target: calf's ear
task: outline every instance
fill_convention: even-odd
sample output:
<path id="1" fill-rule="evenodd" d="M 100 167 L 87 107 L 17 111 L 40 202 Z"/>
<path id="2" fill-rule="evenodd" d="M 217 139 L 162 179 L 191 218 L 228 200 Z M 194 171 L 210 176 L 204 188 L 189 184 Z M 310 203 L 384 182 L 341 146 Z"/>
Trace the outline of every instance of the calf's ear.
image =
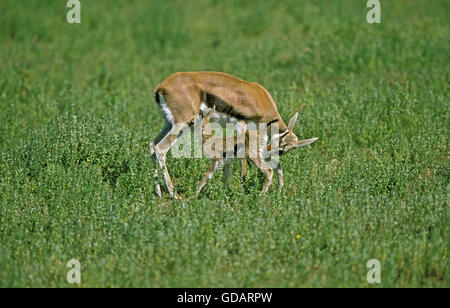
<path id="1" fill-rule="evenodd" d="M 205 120 L 209 121 L 211 117 L 215 112 L 216 110 L 216 106 L 214 105 L 206 115 L 205 118 Z"/>
<path id="2" fill-rule="evenodd" d="M 291 132 L 292 132 L 297 120 L 298 116 L 298 112 L 296 112 L 294 116 L 290 119 L 288 126 L 288 131 Z"/>

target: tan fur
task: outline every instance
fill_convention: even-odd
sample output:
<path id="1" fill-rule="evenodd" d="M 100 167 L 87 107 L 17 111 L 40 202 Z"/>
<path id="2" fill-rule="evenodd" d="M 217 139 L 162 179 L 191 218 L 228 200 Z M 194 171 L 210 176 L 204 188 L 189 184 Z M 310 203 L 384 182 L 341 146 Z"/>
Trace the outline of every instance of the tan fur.
<path id="1" fill-rule="evenodd" d="M 202 101 L 211 107 L 215 105 L 218 112 L 222 112 L 234 114 L 240 119 L 257 123 L 268 123 L 272 121 L 279 121 L 280 130 L 285 130 L 286 126 L 283 121 L 271 96 L 262 86 L 254 82 L 248 82 L 233 76 L 224 73 L 214 72 L 179 72 L 170 76 L 155 88 L 155 94 L 159 92 L 164 96 L 166 102 L 174 117 L 176 123 L 187 123 L 193 120 L 195 116 L 200 113 L 200 106 Z M 230 110 L 223 110 L 221 103 L 227 106 Z"/>

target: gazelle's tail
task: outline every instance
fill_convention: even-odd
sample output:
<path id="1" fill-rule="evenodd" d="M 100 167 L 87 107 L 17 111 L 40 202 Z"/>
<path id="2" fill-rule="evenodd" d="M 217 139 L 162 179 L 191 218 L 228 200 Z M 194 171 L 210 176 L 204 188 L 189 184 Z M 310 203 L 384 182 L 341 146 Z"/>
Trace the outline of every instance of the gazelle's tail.
<path id="1" fill-rule="evenodd" d="M 154 98 L 155 100 L 158 104 L 159 105 L 161 104 L 160 97 L 160 95 L 164 97 L 167 95 L 167 90 L 164 88 L 160 86 L 157 86 L 154 90 Z"/>

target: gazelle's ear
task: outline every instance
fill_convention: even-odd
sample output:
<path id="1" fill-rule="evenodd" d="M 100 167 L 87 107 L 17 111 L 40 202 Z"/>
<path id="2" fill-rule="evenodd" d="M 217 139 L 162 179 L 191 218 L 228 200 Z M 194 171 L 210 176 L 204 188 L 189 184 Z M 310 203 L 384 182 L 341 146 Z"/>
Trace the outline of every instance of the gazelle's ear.
<path id="1" fill-rule="evenodd" d="M 287 130 L 283 132 L 278 134 L 273 135 L 272 138 L 273 140 L 280 139 L 287 135 L 290 132 Z"/>
<path id="2" fill-rule="evenodd" d="M 298 142 L 297 147 L 300 147 L 305 146 L 311 144 L 317 140 L 319 138 L 312 138 L 310 139 L 302 140 Z"/>
<path id="3" fill-rule="evenodd" d="M 298 117 L 298 112 L 296 112 L 294 116 L 290 119 L 288 127 L 288 131 L 291 132 L 292 132 Z"/>
<path id="4" fill-rule="evenodd" d="M 216 110 L 216 106 L 214 105 L 206 115 L 205 118 L 206 121 L 209 121 L 211 117 L 215 112 Z"/>

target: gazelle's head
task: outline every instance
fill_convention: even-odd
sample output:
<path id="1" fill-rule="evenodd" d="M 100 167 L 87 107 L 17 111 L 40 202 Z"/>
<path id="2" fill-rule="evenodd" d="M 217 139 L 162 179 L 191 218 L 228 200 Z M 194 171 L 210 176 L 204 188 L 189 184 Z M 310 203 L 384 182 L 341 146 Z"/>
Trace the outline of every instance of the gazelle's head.
<path id="1" fill-rule="evenodd" d="M 294 134 L 293 129 L 297 120 L 298 116 L 298 111 L 290 120 L 287 129 L 283 132 L 279 134 L 273 136 L 274 139 L 279 138 L 279 147 L 276 151 L 281 155 L 283 155 L 294 149 L 304 146 L 308 145 L 316 141 L 318 138 L 308 139 L 299 141 L 297 136 Z"/>

